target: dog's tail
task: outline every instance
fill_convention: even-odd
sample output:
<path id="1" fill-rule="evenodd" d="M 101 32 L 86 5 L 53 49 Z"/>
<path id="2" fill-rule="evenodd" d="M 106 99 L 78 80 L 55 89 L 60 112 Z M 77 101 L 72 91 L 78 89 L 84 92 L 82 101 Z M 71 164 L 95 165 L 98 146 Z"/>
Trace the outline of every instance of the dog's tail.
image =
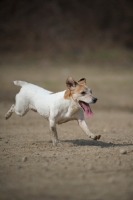
<path id="1" fill-rule="evenodd" d="M 17 80 L 15 81 L 13 81 L 15 85 L 22 87 L 23 86 L 28 85 L 28 83 L 23 81 Z"/>

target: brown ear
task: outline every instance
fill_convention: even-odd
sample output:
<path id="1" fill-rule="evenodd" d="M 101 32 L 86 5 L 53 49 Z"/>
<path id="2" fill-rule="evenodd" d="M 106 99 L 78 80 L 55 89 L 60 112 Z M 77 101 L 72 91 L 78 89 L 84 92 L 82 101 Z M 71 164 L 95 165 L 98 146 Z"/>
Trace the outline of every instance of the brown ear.
<path id="1" fill-rule="evenodd" d="M 86 83 L 86 79 L 85 78 L 81 78 L 78 82 L 80 84 L 85 85 Z"/>
<path id="2" fill-rule="evenodd" d="M 66 81 L 67 88 L 70 90 L 74 89 L 76 87 L 77 83 L 78 82 L 74 81 L 75 80 L 71 77 L 68 77 Z"/>

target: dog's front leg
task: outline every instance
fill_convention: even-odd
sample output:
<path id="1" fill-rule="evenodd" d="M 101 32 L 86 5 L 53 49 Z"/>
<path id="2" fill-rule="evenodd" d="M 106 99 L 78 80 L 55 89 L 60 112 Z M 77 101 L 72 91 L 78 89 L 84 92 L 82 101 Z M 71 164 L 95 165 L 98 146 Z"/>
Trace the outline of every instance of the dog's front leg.
<path id="1" fill-rule="evenodd" d="M 83 130 L 91 139 L 96 140 L 100 139 L 101 135 L 96 135 L 90 132 L 90 131 L 85 121 L 86 120 L 80 119 L 78 119 L 79 126 L 80 126 Z"/>
<path id="2" fill-rule="evenodd" d="M 56 145 L 61 144 L 59 140 L 58 139 L 57 131 L 56 128 L 56 124 L 54 120 L 49 120 L 50 126 L 50 131 L 53 144 L 53 146 L 58 146 Z"/>

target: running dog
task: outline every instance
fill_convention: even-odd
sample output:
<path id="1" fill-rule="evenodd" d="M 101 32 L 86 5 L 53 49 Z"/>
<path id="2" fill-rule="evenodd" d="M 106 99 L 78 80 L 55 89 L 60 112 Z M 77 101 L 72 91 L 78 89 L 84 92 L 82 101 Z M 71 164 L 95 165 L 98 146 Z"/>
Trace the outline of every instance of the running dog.
<path id="1" fill-rule="evenodd" d="M 96 97 L 92 96 L 92 91 L 86 84 L 86 79 L 84 78 L 80 79 L 77 83 L 72 77 L 68 77 L 66 81 L 66 83 L 67 89 L 63 91 L 55 93 L 53 93 L 38 86 L 22 81 L 14 81 L 14 84 L 18 86 L 22 87 L 20 91 L 16 96 L 16 100 L 15 104 L 13 104 L 5 116 L 5 119 L 7 119 L 15 112 L 18 116 L 23 116 L 30 110 L 37 112 L 43 117 L 49 120 L 50 129 L 52 141 L 54 146 L 58 145 L 59 142 L 57 133 L 56 128 L 56 124 L 60 124 L 73 120 L 77 120 L 79 125 L 83 130 L 91 139 L 96 140 L 100 139 L 101 135 L 96 135 L 90 132 L 90 131 L 85 121 L 84 116 L 89 117 L 93 115 L 89 104 L 98 102 Z"/>

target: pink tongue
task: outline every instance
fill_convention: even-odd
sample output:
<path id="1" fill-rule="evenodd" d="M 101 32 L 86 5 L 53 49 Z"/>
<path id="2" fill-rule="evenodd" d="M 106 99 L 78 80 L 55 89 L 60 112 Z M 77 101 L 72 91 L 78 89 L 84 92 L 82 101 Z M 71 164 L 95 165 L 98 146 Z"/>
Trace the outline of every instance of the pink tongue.
<path id="1" fill-rule="evenodd" d="M 82 102 L 82 106 L 84 110 L 86 117 L 89 117 L 93 115 L 93 111 L 92 113 L 91 109 L 89 105 L 88 106 L 83 103 Z"/>

